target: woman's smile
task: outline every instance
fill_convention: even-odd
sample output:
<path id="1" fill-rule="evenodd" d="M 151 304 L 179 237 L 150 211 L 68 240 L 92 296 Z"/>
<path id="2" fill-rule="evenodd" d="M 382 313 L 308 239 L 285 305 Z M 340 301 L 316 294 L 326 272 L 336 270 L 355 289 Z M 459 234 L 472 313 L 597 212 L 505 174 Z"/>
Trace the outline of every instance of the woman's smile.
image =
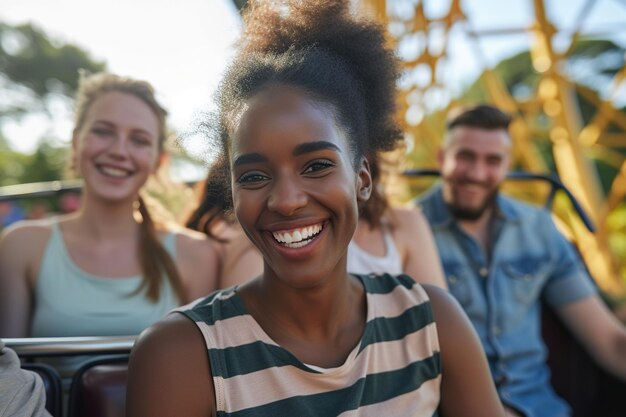
<path id="1" fill-rule="evenodd" d="M 312 99 L 302 90 L 288 86 L 274 86 L 260 92 L 248 100 L 247 107 L 241 118 L 240 126 L 234 136 L 232 152 L 232 179 L 235 214 L 246 233 L 263 254 L 265 259 L 278 279 L 291 281 L 298 286 L 327 278 L 345 261 L 346 247 L 354 232 L 358 218 L 357 190 L 360 186 L 363 176 L 370 174 L 355 170 L 353 163 L 354 157 L 343 130 L 337 126 L 336 119 L 329 107 Z"/>
<path id="2" fill-rule="evenodd" d="M 303 247 L 309 243 L 322 231 L 323 225 L 321 223 L 308 226 L 284 231 L 272 232 L 274 239 L 288 247 L 295 248 Z"/>

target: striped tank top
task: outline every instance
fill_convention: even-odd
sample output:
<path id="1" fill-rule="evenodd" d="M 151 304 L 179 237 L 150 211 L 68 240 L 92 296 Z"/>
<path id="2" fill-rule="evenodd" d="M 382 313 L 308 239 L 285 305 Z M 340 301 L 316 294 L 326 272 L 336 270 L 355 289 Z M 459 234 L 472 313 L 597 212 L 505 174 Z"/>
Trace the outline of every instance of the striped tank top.
<path id="1" fill-rule="evenodd" d="M 367 300 L 367 322 L 360 342 L 349 355 L 344 364 L 336 368 L 321 368 L 303 363 L 271 339 L 247 312 L 236 287 L 220 291 L 178 310 L 194 321 L 203 334 L 211 367 L 218 417 L 316 416 L 369 417 L 435 416 L 440 398 L 441 369 L 438 338 L 429 298 L 423 288 L 407 276 L 373 275 L 357 275 L 365 288 Z"/>

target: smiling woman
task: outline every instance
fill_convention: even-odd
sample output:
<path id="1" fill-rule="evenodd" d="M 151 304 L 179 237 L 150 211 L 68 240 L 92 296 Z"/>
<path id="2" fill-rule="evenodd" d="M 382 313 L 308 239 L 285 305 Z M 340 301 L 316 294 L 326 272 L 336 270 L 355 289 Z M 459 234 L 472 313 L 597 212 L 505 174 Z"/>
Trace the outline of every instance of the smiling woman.
<path id="1" fill-rule="evenodd" d="M 133 335 L 140 332 L 171 309 L 214 290 L 218 265 L 217 248 L 201 234 L 169 230 L 154 223 L 140 195 L 141 190 L 149 176 L 156 171 L 164 155 L 165 123 L 166 112 L 154 98 L 154 91 L 148 83 L 110 74 L 96 74 L 82 78 L 76 101 L 76 122 L 72 137 L 72 166 L 84 179 L 81 207 L 76 213 L 45 220 L 18 223 L 5 231 L 0 239 L 0 337 L 28 337 Z"/>
<path id="2" fill-rule="evenodd" d="M 347 273 L 347 248 L 357 226 L 360 206 L 368 200 L 373 186 L 367 154 L 392 147 L 402 137 L 393 119 L 397 63 L 392 52 L 386 48 L 383 29 L 350 13 L 348 0 L 252 1 L 245 15 L 245 32 L 236 58 L 223 80 L 219 98 L 219 124 L 216 139 L 227 174 L 224 185 L 232 196 L 232 208 L 245 233 L 263 256 L 263 274 L 245 284 L 215 293 L 173 313 L 143 333 L 131 353 L 127 399 L 127 416 L 378 416 L 433 416 L 440 408 L 446 416 L 485 417 L 503 414 L 478 339 L 455 300 L 440 288 L 419 285 L 406 275 L 364 275 Z"/>
<path id="3" fill-rule="evenodd" d="M 326 277 L 335 269 L 345 269 L 345 253 L 358 219 L 357 198 L 364 202 L 370 194 L 370 181 L 366 160 L 360 160 L 357 173 L 353 164 L 354 155 L 344 129 L 337 126 L 330 105 L 312 100 L 303 89 L 289 86 L 265 87 L 253 96 L 241 117 L 235 140 L 231 147 L 234 211 L 251 241 L 260 251 L 266 264 L 265 275 L 297 280 L 293 285 L 304 287 Z M 334 245 L 319 245 L 324 239 Z M 308 228 L 319 232 L 309 236 Z"/>

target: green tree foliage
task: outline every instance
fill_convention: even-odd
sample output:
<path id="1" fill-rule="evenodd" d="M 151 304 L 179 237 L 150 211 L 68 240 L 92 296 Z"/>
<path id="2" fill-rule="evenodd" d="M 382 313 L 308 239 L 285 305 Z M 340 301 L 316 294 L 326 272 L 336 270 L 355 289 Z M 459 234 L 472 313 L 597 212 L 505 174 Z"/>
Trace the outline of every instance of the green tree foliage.
<path id="1" fill-rule="evenodd" d="M 0 75 L 3 79 L 0 87 L 7 93 L 18 99 L 11 100 L 7 103 L 0 103 L 0 115 L 15 116 L 36 111 L 47 111 L 47 102 L 52 96 L 71 97 L 76 89 L 78 81 L 78 70 L 82 68 L 89 72 L 101 71 L 105 69 L 105 64 L 92 58 L 87 51 L 75 45 L 58 41 L 49 37 L 45 32 L 31 24 L 13 26 L 0 22 Z"/>
<path id="2" fill-rule="evenodd" d="M 62 178 L 67 166 L 67 161 L 69 149 L 65 147 L 59 147 L 51 146 L 47 141 L 42 140 L 34 154 L 30 155 L 24 166 L 24 171 L 20 177 L 20 183 L 26 183 L 46 181 L 53 179 L 58 179 Z"/>
<path id="3" fill-rule="evenodd" d="M 69 109 L 72 97 L 78 85 L 79 68 L 91 73 L 106 70 L 105 63 L 95 59 L 85 50 L 78 46 L 51 38 L 42 30 L 31 24 L 11 25 L 0 22 L 0 160 L 0 186 L 22 183 L 54 180 L 62 178 L 65 170 L 68 149 L 52 146 L 54 138 L 42 137 L 38 148 L 34 154 L 28 155 L 13 150 L 3 133 L 3 124 L 10 121 L 22 122 L 27 115 L 42 114 L 46 115 L 50 121 L 54 120 L 59 103 Z"/>
<path id="4" fill-rule="evenodd" d="M 23 183 L 38 182 L 54 180 L 62 178 L 66 169 L 69 150 L 65 147 L 58 147 L 50 145 L 47 141 L 42 140 L 36 151 L 32 154 L 26 154 L 12 150 L 8 146 L 4 148 L 0 146 L 0 186 L 13 185 Z"/>
<path id="5" fill-rule="evenodd" d="M 0 148 L 0 186 L 11 185 L 19 183 L 21 177 L 25 171 L 25 167 L 29 158 L 28 155 L 13 151 L 8 146 Z"/>
<path id="6" fill-rule="evenodd" d="M 565 62 L 564 72 L 567 77 L 575 83 L 593 90 L 596 94 L 603 95 L 607 93 L 614 75 L 624 66 L 624 55 L 626 50 L 609 40 L 578 40 L 572 47 Z M 494 70 L 504 83 L 511 95 L 520 101 L 529 100 L 535 95 L 538 85 L 539 75 L 532 67 L 530 51 L 523 51 L 498 63 Z M 481 77 L 478 77 L 462 95 L 461 101 L 485 102 L 490 100 Z M 588 123 L 595 113 L 596 106 L 578 94 L 578 99 L 583 123 Z"/>

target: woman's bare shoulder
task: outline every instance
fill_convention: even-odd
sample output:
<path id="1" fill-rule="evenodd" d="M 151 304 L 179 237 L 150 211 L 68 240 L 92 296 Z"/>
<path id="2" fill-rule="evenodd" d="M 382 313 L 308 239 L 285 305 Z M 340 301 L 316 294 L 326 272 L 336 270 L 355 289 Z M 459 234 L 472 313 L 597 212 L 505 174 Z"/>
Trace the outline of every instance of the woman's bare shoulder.
<path id="1" fill-rule="evenodd" d="M 430 285 L 422 285 L 430 299 L 437 330 L 442 366 L 441 402 L 440 407 L 441 411 L 450 416 L 503 416 L 503 410 L 489 372 L 487 361 L 479 339 L 469 319 L 455 298 L 443 289 Z"/>
<path id="2" fill-rule="evenodd" d="M 391 228 L 397 241 L 413 245 L 420 241 L 423 238 L 431 234 L 430 228 L 425 217 L 419 209 L 415 208 L 394 207 L 389 209 L 387 216 L 392 227 Z"/>
<path id="3" fill-rule="evenodd" d="M 215 240 L 208 237 L 202 233 L 183 228 L 174 230 L 176 242 L 176 257 L 175 261 L 180 273 L 187 294 L 184 301 L 188 302 L 205 295 L 217 289 L 219 277 L 219 271 L 221 266 L 223 255 L 222 245 Z"/>
<path id="4" fill-rule="evenodd" d="M 187 228 L 183 227 L 174 227 L 164 231 L 164 233 L 174 233 L 178 239 L 185 239 L 193 241 L 203 241 L 210 240 L 207 235 L 201 232 Z"/>
<path id="5" fill-rule="evenodd" d="M 9 236 L 12 238 L 18 238 L 22 236 L 33 237 L 37 236 L 39 234 L 49 234 L 51 230 L 52 224 L 57 221 L 55 219 L 45 218 L 47 219 L 27 220 L 22 220 L 14 223 L 2 231 L 2 236 Z"/>
<path id="6" fill-rule="evenodd" d="M 186 254 L 194 258 L 206 259 L 207 257 L 220 256 L 221 246 L 219 242 L 209 237 L 203 233 L 182 227 L 171 230 L 170 232 L 175 234 L 176 242 L 178 248 L 177 253 Z"/>
<path id="7" fill-rule="evenodd" d="M 37 247 L 45 245 L 49 238 L 52 230 L 52 224 L 58 221 L 55 219 L 40 219 L 36 220 L 25 220 L 17 222 L 2 231 L 0 235 L 0 247 L 3 251 L 11 249 L 18 251 L 26 247 L 29 248 L 29 252 L 36 252 Z"/>
<path id="8" fill-rule="evenodd" d="M 172 313 L 142 332 L 132 350 L 129 365 L 129 376 L 127 394 L 127 414 L 131 416 L 159 415 L 166 416 L 186 415 L 191 416 L 210 415 L 215 408 L 215 398 L 205 393 L 214 392 L 207 350 L 201 333 L 198 328 L 191 320 L 179 313 Z"/>
<path id="9" fill-rule="evenodd" d="M 400 228 L 404 228 L 408 225 L 412 227 L 417 227 L 421 228 L 426 224 L 426 220 L 420 209 L 415 207 L 392 207 L 388 209 L 388 216 L 392 224 L 399 226 Z"/>
<path id="10" fill-rule="evenodd" d="M 48 219 L 30 220 L 18 222 L 3 231 L 0 235 L 0 267 L 2 278 L 11 281 L 26 279 L 31 287 L 34 287 L 44 252 L 51 235 L 53 221 Z"/>
<path id="11" fill-rule="evenodd" d="M 447 291 L 431 284 L 420 284 L 430 299 L 435 315 L 439 311 L 444 318 L 448 314 L 466 316 L 462 308 L 456 299 Z"/>
<path id="12" fill-rule="evenodd" d="M 157 358 L 163 355 L 169 355 L 195 351 L 198 346 L 205 352 L 203 345 L 203 339 L 196 325 L 188 318 L 181 313 L 171 313 L 142 332 L 138 338 L 132 350 L 132 357 L 136 359 L 140 352 L 143 355 Z"/>
<path id="13" fill-rule="evenodd" d="M 445 350 L 454 350 L 458 346 L 462 346 L 470 339 L 472 343 L 480 344 L 474 331 L 473 327 L 466 314 L 456 299 L 448 292 L 441 288 L 431 284 L 421 284 L 429 297 L 438 331 L 442 351 Z"/>

